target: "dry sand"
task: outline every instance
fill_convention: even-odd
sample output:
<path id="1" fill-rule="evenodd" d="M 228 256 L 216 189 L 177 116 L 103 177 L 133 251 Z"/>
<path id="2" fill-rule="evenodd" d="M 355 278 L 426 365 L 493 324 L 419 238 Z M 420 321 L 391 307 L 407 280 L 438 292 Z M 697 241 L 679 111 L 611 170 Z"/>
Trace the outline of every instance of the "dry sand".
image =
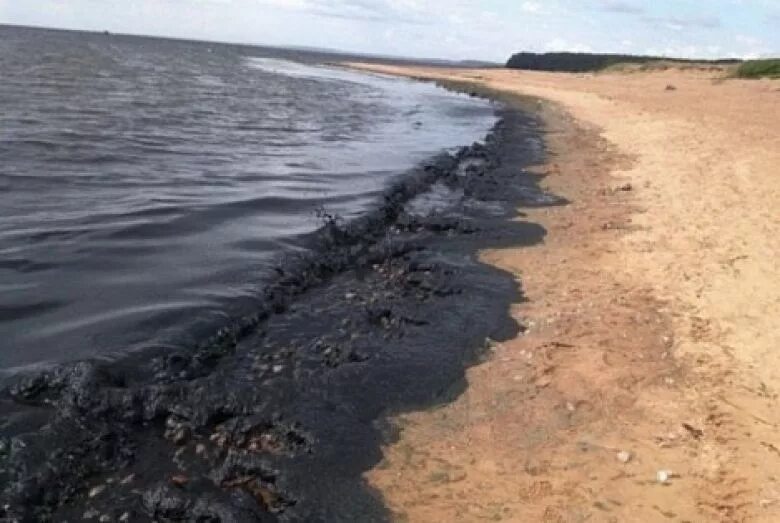
<path id="1" fill-rule="evenodd" d="M 623 522 L 780 521 L 780 142 L 780 82 L 720 80 L 713 73 L 670 71 L 658 73 L 571 75 L 496 70 L 447 70 L 363 65 L 377 72 L 431 79 L 460 80 L 548 101 L 537 105 L 546 122 L 550 162 L 539 169 L 545 187 L 573 202 L 563 207 L 522 211 L 549 230 L 544 245 L 484 252 L 483 259 L 518 275 L 529 301 L 515 306 L 513 315 L 530 329 L 524 336 L 495 346 L 491 359 L 469 371 L 467 391 L 452 404 L 431 411 L 401 416 L 399 441 L 385 449 L 386 459 L 368 477 L 401 521 L 606 521 Z M 669 471 L 668 482 L 658 482 L 658 471 Z"/>

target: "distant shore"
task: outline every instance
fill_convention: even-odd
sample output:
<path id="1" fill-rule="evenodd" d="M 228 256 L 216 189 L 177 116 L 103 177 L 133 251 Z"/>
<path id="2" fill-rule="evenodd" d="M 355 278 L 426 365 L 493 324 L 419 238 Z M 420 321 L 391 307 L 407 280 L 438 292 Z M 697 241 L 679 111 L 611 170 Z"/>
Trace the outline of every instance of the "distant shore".
<path id="1" fill-rule="evenodd" d="M 780 219 L 776 209 L 780 198 L 780 134 L 780 83 L 767 80 L 749 81 L 723 78 L 719 72 L 672 70 L 657 72 L 626 71 L 594 74 L 535 73 L 522 71 L 404 67 L 348 64 L 359 69 L 538 98 L 550 157 L 541 171 L 545 188 L 571 201 L 568 206 L 523 211 L 548 231 L 543 245 L 484 251 L 483 259 L 517 276 L 529 301 L 513 305 L 513 317 L 528 328 L 525 334 L 494 347 L 492 358 L 468 372 L 468 389 L 452 405 L 398 418 L 402 431 L 398 442 L 386 448 L 384 462 L 367 476 L 399 518 L 408 521 L 777 521 L 780 517 L 778 442 L 780 377 Z"/>

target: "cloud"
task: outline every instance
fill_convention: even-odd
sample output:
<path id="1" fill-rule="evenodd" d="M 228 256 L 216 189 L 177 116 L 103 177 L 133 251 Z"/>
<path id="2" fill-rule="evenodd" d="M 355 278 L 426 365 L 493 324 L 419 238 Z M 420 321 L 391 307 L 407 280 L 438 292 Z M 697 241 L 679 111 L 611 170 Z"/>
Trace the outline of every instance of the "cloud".
<path id="1" fill-rule="evenodd" d="M 755 37 L 748 35 L 739 34 L 735 38 L 738 43 L 743 44 L 750 46 L 757 46 L 762 44 L 761 40 Z"/>
<path id="2" fill-rule="evenodd" d="M 496 24 L 501 18 L 493 11 L 468 0 L 257 0 L 261 3 L 276 8 L 329 18 L 346 19 L 387 24 L 440 25 L 453 24 L 477 24 L 491 17 Z M 556 8 L 553 4 L 532 0 L 526 0 L 518 3 L 516 8 L 521 14 L 542 16 L 554 13 Z"/>
<path id="3" fill-rule="evenodd" d="M 709 30 L 721 28 L 722 24 L 720 18 L 713 15 L 701 15 L 697 16 L 689 16 L 685 17 L 677 16 L 645 16 L 641 19 L 647 23 L 676 31 L 681 31 L 687 29 L 707 29 Z"/>
<path id="4" fill-rule="evenodd" d="M 523 1 L 520 6 L 521 11 L 528 13 L 535 14 L 540 14 L 544 11 L 544 7 L 541 3 L 534 1 Z"/>
<path id="5" fill-rule="evenodd" d="M 549 41 L 544 44 L 542 50 L 546 52 L 565 52 L 586 53 L 594 51 L 592 47 L 584 43 L 578 42 L 574 42 L 561 38 L 556 38 Z"/>
<path id="6" fill-rule="evenodd" d="M 635 3 L 624 0 L 599 0 L 599 10 L 622 14 L 630 14 L 634 15 L 643 14 L 645 11 L 644 7 Z"/>
<path id="7" fill-rule="evenodd" d="M 647 14 L 645 7 L 631 0 L 597 0 L 597 8 L 602 11 L 613 13 L 638 16 L 642 22 L 658 27 L 679 31 L 686 29 L 716 29 L 722 26 L 720 18 L 714 15 L 703 14 L 686 16 L 672 15 L 663 16 Z"/>
<path id="8" fill-rule="evenodd" d="M 264 4 L 282 9 L 296 11 L 323 17 L 389 24 L 396 23 L 427 25 L 432 24 L 434 20 L 429 14 L 425 3 L 417 0 L 278 0 L 259 0 Z"/>

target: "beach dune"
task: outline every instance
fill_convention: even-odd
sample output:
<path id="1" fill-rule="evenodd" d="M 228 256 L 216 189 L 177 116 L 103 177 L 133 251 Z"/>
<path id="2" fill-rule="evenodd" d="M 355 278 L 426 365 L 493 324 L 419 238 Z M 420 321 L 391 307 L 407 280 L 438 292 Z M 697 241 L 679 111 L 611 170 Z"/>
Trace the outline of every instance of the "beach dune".
<path id="1" fill-rule="evenodd" d="M 528 331 L 515 340 L 494 346 L 489 361 L 470 370 L 468 390 L 452 404 L 431 411 L 400 416 L 401 437 L 385 450 L 385 461 L 367 477 L 403 521 L 780 521 L 780 407 L 780 131 L 780 82 L 725 79 L 716 71 L 630 72 L 574 75 L 493 69 L 477 70 L 348 64 L 364 70 L 428 80 L 456 82 L 538 100 L 530 102 L 545 120 L 548 162 L 537 170 L 546 189 L 571 201 L 568 206 L 522 211 L 549 231 L 544 245 L 484 252 L 482 258 L 517 275 L 529 300 L 514 307 L 513 315 Z"/>

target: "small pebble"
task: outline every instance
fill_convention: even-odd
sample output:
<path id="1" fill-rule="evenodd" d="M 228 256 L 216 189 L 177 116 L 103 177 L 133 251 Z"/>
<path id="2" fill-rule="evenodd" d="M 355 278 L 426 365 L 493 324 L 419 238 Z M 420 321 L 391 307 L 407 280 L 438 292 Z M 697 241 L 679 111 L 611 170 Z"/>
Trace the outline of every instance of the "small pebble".
<path id="1" fill-rule="evenodd" d="M 88 495 L 91 499 L 99 495 L 104 491 L 105 491 L 106 487 L 105 485 L 100 485 L 95 487 L 94 487 L 89 491 Z"/>
<path id="2" fill-rule="evenodd" d="M 670 479 L 672 474 L 670 471 L 666 470 L 661 470 L 657 472 L 657 481 L 662 484 L 666 484 L 668 483 Z"/>
<path id="3" fill-rule="evenodd" d="M 625 464 L 629 463 L 631 460 L 633 456 L 632 456 L 631 452 L 625 451 L 619 451 L 617 455 L 617 459 L 621 462 Z"/>
<path id="4" fill-rule="evenodd" d="M 185 485 L 189 482 L 189 478 L 187 476 L 179 474 L 180 475 L 175 475 L 171 477 L 171 481 L 174 485 L 181 486 Z"/>
<path id="5" fill-rule="evenodd" d="M 103 514 L 105 515 L 100 516 L 99 521 L 101 523 L 109 523 L 111 522 L 111 518 L 109 515 Z"/>
<path id="6" fill-rule="evenodd" d="M 128 512 L 126 512 L 122 514 L 119 519 L 119 522 L 124 523 L 129 522 L 130 520 L 130 513 Z"/>
<path id="7" fill-rule="evenodd" d="M 190 430 L 186 427 L 181 427 L 173 432 L 171 439 L 174 444 L 179 445 L 184 445 L 190 437 Z"/>
<path id="8" fill-rule="evenodd" d="M 279 373 L 284 369 L 284 366 L 282 365 L 274 365 L 272 369 L 274 373 L 278 374 Z"/>
<path id="9" fill-rule="evenodd" d="M 121 480 L 120 483 L 122 485 L 126 485 L 132 482 L 135 478 L 135 474 L 130 474 Z"/>

